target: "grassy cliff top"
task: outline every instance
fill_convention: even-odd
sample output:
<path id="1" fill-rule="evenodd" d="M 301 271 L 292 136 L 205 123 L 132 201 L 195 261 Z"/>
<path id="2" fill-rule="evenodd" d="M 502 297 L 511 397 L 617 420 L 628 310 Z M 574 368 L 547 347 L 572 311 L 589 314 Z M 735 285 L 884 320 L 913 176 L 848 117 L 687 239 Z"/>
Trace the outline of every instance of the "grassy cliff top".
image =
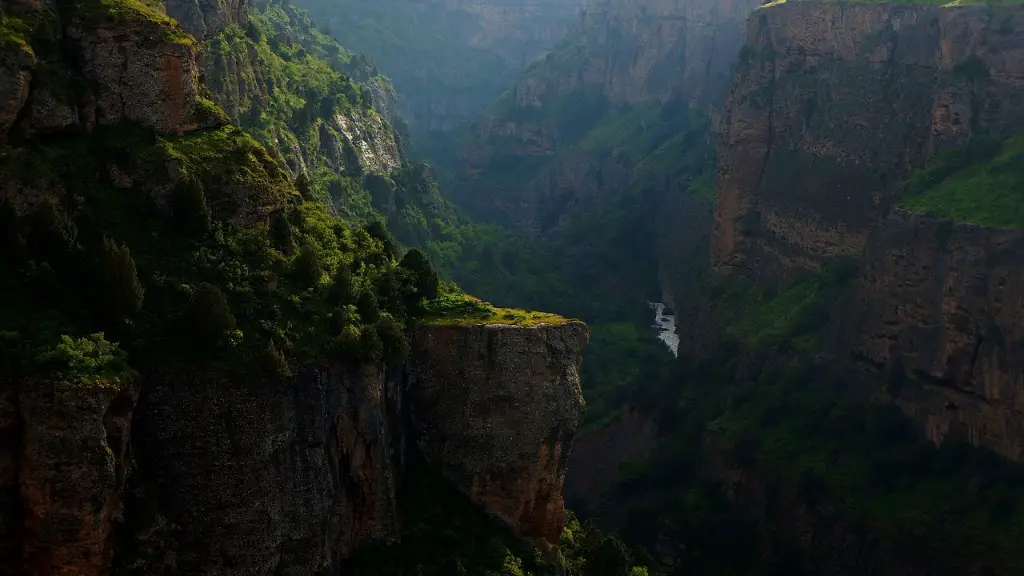
<path id="1" fill-rule="evenodd" d="M 909 210 L 930 216 L 995 228 L 1024 229 L 1024 139 L 1024 134 L 1001 140 L 979 137 L 972 140 L 970 145 L 940 155 L 924 170 L 916 174 L 910 181 L 910 192 L 901 205 Z"/>
<path id="2" fill-rule="evenodd" d="M 446 283 L 442 287 L 438 296 L 428 303 L 424 323 L 428 325 L 447 325 L 451 326 L 464 325 L 510 325 L 528 327 L 543 325 L 560 325 L 574 321 L 556 314 L 498 307 L 462 292 L 453 284 Z"/>

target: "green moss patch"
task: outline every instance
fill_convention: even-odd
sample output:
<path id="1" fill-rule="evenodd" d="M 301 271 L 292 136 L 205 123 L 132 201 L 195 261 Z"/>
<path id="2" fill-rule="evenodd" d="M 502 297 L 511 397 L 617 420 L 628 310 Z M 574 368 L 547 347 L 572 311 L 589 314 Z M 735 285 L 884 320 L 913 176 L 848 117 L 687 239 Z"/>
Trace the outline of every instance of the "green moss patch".
<path id="1" fill-rule="evenodd" d="M 427 304 L 424 322 L 430 325 L 511 325 L 527 327 L 542 325 L 559 325 L 573 321 L 555 314 L 508 308 L 501 308 L 461 292 L 454 284 L 447 283 L 442 286 L 439 296 Z"/>
<path id="2" fill-rule="evenodd" d="M 912 211 L 935 217 L 995 228 L 1024 229 L 1024 134 L 1002 140 L 978 137 L 968 146 L 942 154 L 923 171 L 915 175 L 910 182 L 908 196 L 902 201 L 902 206 Z"/>

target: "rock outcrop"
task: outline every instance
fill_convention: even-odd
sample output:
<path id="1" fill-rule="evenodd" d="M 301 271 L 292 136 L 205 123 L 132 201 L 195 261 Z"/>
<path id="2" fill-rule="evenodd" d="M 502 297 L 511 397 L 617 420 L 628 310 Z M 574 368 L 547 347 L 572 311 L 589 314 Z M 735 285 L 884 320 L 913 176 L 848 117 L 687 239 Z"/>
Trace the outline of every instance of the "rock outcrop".
<path id="1" fill-rule="evenodd" d="M 579 368 L 588 335 L 585 325 L 578 322 L 530 328 L 500 325 L 431 327 L 419 330 L 413 339 L 406 398 L 414 441 L 428 461 L 436 463 L 455 487 L 512 527 L 517 535 L 556 543 L 564 525 L 563 485 L 572 441 L 583 414 L 584 404 L 580 387 Z"/>
<path id="2" fill-rule="evenodd" d="M 973 134 L 1006 134 L 1024 127 L 1024 35 L 1024 12 L 1014 7 L 896 5 L 876 4 L 847 5 L 823 2 L 788 2 L 759 9 L 748 21 L 747 44 L 740 57 L 721 126 L 718 147 L 718 198 L 711 252 L 715 267 L 734 270 L 771 283 L 784 283 L 837 256 L 859 256 L 865 248 L 868 231 L 884 217 L 898 193 L 897 183 L 941 150 L 965 143 Z"/>

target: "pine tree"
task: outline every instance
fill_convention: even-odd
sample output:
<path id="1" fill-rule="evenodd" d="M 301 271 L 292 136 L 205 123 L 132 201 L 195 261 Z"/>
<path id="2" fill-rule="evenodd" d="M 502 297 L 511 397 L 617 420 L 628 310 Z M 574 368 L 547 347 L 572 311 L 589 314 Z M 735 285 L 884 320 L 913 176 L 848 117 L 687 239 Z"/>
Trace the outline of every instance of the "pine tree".
<path id="1" fill-rule="evenodd" d="M 317 250 L 312 246 L 307 244 L 303 246 L 299 254 L 294 261 L 294 271 L 297 278 L 307 286 L 315 286 L 319 281 L 322 274 L 322 268 Z"/>
<path id="2" fill-rule="evenodd" d="M 399 266 L 410 274 L 413 280 L 415 291 L 415 297 L 429 300 L 437 297 L 440 282 L 440 278 L 425 253 L 417 248 L 412 248 L 404 255 Z"/>
<path id="3" fill-rule="evenodd" d="M 144 290 L 139 280 L 135 263 L 127 247 L 118 244 L 108 237 L 104 239 L 101 261 L 102 285 L 102 296 L 108 320 L 113 321 L 119 320 L 126 316 L 134 314 L 141 310 L 144 297 Z"/>
<path id="4" fill-rule="evenodd" d="M 211 213 L 207 203 L 205 194 L 201 184 L 193 180 L 188 179 L 179 182 L 176 186 L 173 198 L 173 213 L 180 231 L 187 235 L 196 237 L 201 236 L 208 232 L 212 225 Z"/>
<path id="5" fill-rule="evenodd" d="M 277 213 L 272 217 L 270 227 L 271 237 L 274 247 L 287 255 L 291 255 L 294 250 L 294 236 L 292 227 L 284 213 Z"/>
<path id="6" fill-rule="evenodd" d="M 181 318 L 180 326 L 182 343 L 201 353 L 209 353 L 223 347 L 226 343 L 228 334 L 236 328 L 237 322 L 223 293 L 216 287 L 206 282 L 197 286 Z"/>
<path id="7" fill-rule="evenodd" d="M 372 237 L 378 240 L 382 243 L 385 256 L 389 259 L 393 259 L 397 257 L 398 253 L 398 248 L 393 238 L 383 222 L 379 220 L 375 220 L 364 226 L 364 230 Z"/>
<path id="8" fill-rule="evenodd" d="M 371 324 L 379 320 L 380 314 L 378 301 L 373 292 L 367 290 L 362 292 L 359 296 L 356 306 L 361 319 L 365 324 Z"/>
<path id="9" fill-rule="evenodd" d="M 262 360 L 264 369 L 269 377 L 276 382 L 281 382 L 287 380 L 291 375 L 290 367 L 284 355 L 278 348 L 272 339 L 264 351 Z"/>

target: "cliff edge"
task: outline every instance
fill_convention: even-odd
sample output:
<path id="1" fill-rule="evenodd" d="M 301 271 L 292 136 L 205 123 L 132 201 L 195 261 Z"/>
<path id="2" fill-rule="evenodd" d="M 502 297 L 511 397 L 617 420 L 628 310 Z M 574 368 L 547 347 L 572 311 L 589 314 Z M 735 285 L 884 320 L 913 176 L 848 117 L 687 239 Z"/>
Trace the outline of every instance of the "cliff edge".
<path id="1" fill-rule="evenodd" d="M 412 435 L 426 459 L 439 465 L 443 474 L 460 490 L 512 527 L 519 536 L 556 543 L 565 522 L 563 488 L 570 448 L 583 414 L 584 403 L 580 386 L 579 368 L 588 336 L 584 323 L 573 322 L 525 327 L 510 325 L 431 326 L 419 329 L 413 338 L 406 386 Z"/>

